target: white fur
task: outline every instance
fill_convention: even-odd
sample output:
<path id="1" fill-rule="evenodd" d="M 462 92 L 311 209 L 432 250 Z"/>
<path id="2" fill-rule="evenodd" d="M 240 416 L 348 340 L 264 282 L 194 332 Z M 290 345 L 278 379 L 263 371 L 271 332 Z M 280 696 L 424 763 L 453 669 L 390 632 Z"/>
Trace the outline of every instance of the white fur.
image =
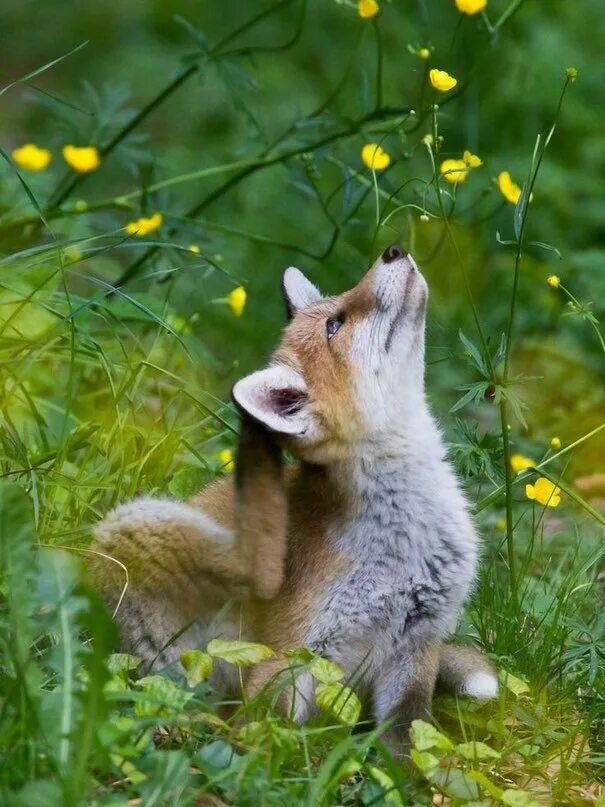
<path id="1" fill-rule="evenodd" d="M 484 700 L 495 698 L 498 693 L 498 680 L 494 674 L 484 671 L 479 671 L 469 675 L 466 679 L 462 689 L 462 693 L 477 699 Z"/>
<path id="2" fill-rule="evenodd" d="M 322 295 L 318 288 L 306 278 L 300 270 L 295 267 L 289 267 L 284 273 L 282 280 L 282 284 L 284 295 L 286 296 L 289 307 L 293 313 L 309 306 L 321 299 Z"/>

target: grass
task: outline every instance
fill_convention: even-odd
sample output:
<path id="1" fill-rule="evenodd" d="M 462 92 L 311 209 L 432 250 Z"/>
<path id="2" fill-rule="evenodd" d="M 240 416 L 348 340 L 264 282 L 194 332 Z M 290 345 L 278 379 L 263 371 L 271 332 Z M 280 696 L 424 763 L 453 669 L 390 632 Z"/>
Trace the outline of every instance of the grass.
<path id="1" fill-rule="evenodd" d="M 558 78 L 548 77 L 554 102 L 536 118 L 529 101 L 521 117 L 536 122 L 521 151 L 486 135 L 480 157 L 499 150 L 508 162 L 472 170 L 464 183 L 454 185 L 439 171 L 442 160 L 479 141 L 481 126 L 470 101 L 488 53 L 496 71 L 518 41 L 523 2 L 504 3 L 492 16 L 461 20 L 447 9 L 431 31 L 436 57 L 453 61 L 461 87 L 445 97 L 434 95 L 412 42 L 403 93 L 395 72 L 402 46 L 382 23 L 400 12 L 389 4 L 374 21 L 360 23 L 352 5 L 318 10 L 293 0 L 255 10 L 235 30 L 209 38 L 196 27 L 184 26 L 195 53 L 136 111 L 125 108 L 121 90 L 87 91 L 79 102 L 31 83 L 62 72 L 86 50 L 72 47 L 4 88 L 2 98 L 27 85 L 69 130 L 48 124 L 54 163 L 38 175 L 19 168 L 4 149 L 5 171 L 0 189 L 0 526 L 0 803 L 7 804 L 476 804 L 603 804 L 605 600 L 599 576 L 604 557 L 599 462 L 604 428 L 600 387 L 604 355 L 599 300 L 600 245 L 581 216 L 565 214 L 571 230 L 551 246 L 565 196 L 556 191 L 579 178 L 557 142 L 576 91 L 575 74 L 559 69 L 563 89 L 557 106 Z M 117 636 L 110 616 L 79 574 L 93 526 L 112 506 L 141 492 L 185 498 L 224 470 L 225 452 L 236 444 L 237 417 L 224 398 L 229 381 L 260 361 L 278 334 L 278 278 L 268 268 L 297 259 L 330 267 L 332 284 L 349 285 L 380 246 L 399 238 L 412 248 L 429 277 L 434 299 L 428 346 L 429 393 L 446 430 L 485 542 L 478 588 L 459 628 L 460 638 L 480 643 L 501 670 L 501 696 L 489 705 L 437 696 L 433 724 L 415 724 L 411 766 L 395 763 L 380 740 L 380 729 L 358 715 L 354 684 L 301 652 L 292 659 L 293 670 L 314 669 L 325 694 L 321 716 L 305 727 L 277 715 L 275 687 L 252 700 L 227 704 L 206 682 L 211 659 L 226 653 L 238 667 L 256 663 L 263 648 L 201 648 L 173 667 L 145 676 L 136 657 L 113 653 Z M 227 96 L 239 129 L 227 121 L 200 164 L 192 143 L 186 154 L 156 163 L 161 148 L 137 138 L 140 132 L 209 66 L 215 71 L 205 87 L 210 102 Z M 326 46 L 311 14 L 338 26 L 349 51 L 335 53 L 335 77 L 300 109 L 272 102 L 259 113 L 253 83 L 264 81 L 295 97 L 311 53 Z M 59 145 L 68 141 L 98 145 L 102 166 L 90 176 L 59 167 Z M 525 180 L 516 206 L 505 202 L 492 176 L 510 162 Z M 557 509 L 527 500 L 524 490 L 541 475 L 564 491 Z M 372 172 L 359 161 L 361 144 L 378 141 L 393 158 L 389 170 Z M 162 227 L 143 238 L 126 236 L 124 223 L 160 212 Z M 244 282 L 249 300 L 241 320 L 228 309 L 226 295 Z M 489 103 L 506 108 L 506 88 L 493 75 Z M 521 451 L 533 459 L 529 470 L 513 475 L 510 456 Z M 586 271 L 579 276 L 559 255 L 569 249 Z M 587 204 L 587 220 L 598 210 L 598 188 Z M 543 281 L 559 271 L 565 281 L 555 290 Z M 547 447 L 561 425 L 562 449 Z M 523 31 L 540 27 L 528 12 Z M 81 108 L 97 110 L 91 124 Z"/>

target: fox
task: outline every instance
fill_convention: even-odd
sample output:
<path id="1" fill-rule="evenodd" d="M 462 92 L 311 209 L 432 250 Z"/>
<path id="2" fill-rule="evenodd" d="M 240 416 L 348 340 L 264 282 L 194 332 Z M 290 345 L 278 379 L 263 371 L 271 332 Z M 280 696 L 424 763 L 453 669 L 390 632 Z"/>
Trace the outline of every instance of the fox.
<path id="1" fill-rule="evenodd" d="M 376 724 L 388 724 L 388 743 L 404 748 L 413 719 L 429 716 L 435 687 L 481 699 L 497 697 L 499 680 L 490 659 L 477 648 L 448 642 L 476 581 L 480 541 L 465 497 L 425 394 L 425 329 L 429 287 L 412 256 L 398 245 L 391 245 L 376 260 L 357 285 L 338 296 L 326 296 L 295 266 L 285 270 L 281 285 L 289 322 L 267 366 L 235 382 L 231 395 L 243 421 L 235 473 L 215 481 L 185 503 L 143 497 L 115 508 L 96 528 L 93 578 L 109 605 L 114 605 L 124 647 L 152 664 L 169 665 L 190 647 L 202 647 L 212 637 L 265 642 L 277 655 L 249 669 L 244 683 L 251 695 L 286 673 L 288 648 L 305 647 L 339 665 L 367 694 Z M 301 723 L 315 714 L 314 678 L 306 671 L 287 687 L 280 706 Z M 241 677 L 228 665 L 217 664 L 212 684 L 226 692 L 241 690 Z M 296 458 L 293 464 L 284 463 L 283 451 Z M 123 569 L 128 570 L 129 584 L 124 592 Z"/>

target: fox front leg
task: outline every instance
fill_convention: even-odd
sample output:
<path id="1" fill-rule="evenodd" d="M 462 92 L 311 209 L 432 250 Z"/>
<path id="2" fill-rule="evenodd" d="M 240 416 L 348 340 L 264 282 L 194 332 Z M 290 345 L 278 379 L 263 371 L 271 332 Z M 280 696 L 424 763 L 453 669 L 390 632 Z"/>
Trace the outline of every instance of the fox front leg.
<path id="1" fill-rule="evenodd" d="M 374 683 L 374 714 L 377 725 L 389 720 L 390 725 L 382 736 L 384 742 L 395 757 L 405 756 L 410 744 L 409 729 L 415 719 L 430 719 L 432 700 L 439 668 L 440 642 L 436 641 L 417 648 L 407 648 L 405 652 L 394 656 L 379 672 Z"/>
<path id="2" fill-rule="evenodd" d="M 238 550 L 244 559 L 254 594 L 262 600 L 273 599 L 280 590 L 284 579 L 288 520 L 288 504 L 284 466 L 279 448 L 272 439 L 270 433 L 255 421 L 243 413 L 236 467 L 236 530 Z"/>

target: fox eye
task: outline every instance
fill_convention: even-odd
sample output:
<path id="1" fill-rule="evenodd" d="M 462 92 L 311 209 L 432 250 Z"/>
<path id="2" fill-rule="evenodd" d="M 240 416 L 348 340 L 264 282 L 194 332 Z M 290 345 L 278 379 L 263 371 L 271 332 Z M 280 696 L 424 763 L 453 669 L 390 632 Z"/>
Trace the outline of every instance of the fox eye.
<path id="1" fill-rule="evenodd" d="M 344 314 L 340 314 L 330 318 L 326 322 L 326 330 L 328 339 L 334 336 L 344 322 L 345 318 Z"/>

